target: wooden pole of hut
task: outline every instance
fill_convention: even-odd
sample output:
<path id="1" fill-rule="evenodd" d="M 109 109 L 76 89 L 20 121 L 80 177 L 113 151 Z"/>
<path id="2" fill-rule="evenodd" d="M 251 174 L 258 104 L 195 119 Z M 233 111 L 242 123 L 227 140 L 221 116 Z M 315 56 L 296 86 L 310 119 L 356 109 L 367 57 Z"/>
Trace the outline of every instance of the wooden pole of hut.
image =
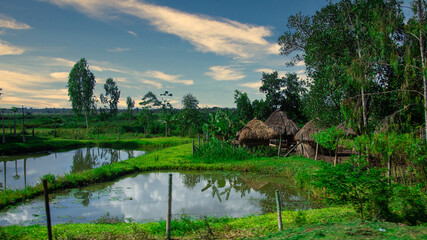
<path id="1" fill-rule="evenodd" d="M 280 157 L 281 150 L 282 138 L 282 134 L 280 134 L 279 144 L 278 151 L 278 157 Z"/>
<path id="2" fill-rule="evenodd" d="M 303 158 L 304 156 L 304 147 L 303 138 L 303 134 L 301 134 L 300 140 L 302 148 L 301 146 L 301 154 Z"/>
<path id="3" fill-rule="evenodd" d="M 315 158 L 316 162 L 318 158 L 318 149 L 319 145 L 317 141 L 316 143 L 316 147 Z"/>

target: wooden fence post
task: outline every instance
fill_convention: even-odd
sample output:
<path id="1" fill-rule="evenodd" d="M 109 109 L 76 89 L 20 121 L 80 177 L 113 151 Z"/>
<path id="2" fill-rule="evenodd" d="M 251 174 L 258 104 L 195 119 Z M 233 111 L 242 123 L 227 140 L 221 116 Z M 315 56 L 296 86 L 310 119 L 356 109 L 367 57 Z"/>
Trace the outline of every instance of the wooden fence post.
<path id="1" fill-rule="evenodd" d="M 23 131 L 22 132 L 23 136 L 22 134 L 23 138 L 23 143 L 26 143 L 25 130 L 25 122 L 24 118 L 25 118 L 23 105 L 22 104 L 22 109 L 23 123 Z"/>
<path id="2" fill-rule="evenodd" d="M 278 226 L 279 230 L 282 230 L 282 225 L 281 208 L 281 204 L 280 200 L 279 191 L 277 190 L 275 191 L 276 201 L 277 208 L 278 220 Z"/>
<path id="3" fill-rule="evenodd" d="M 48 188 L 47 183 L 47 179 L 43 179 L 44 194 L 45 200 L 45 206 L 47 222 L 48 238 L 50 240 L 52 240 L 52 236 L 51 221 L 50 211 L 49 202 Z"/>
<path id="4" fill-rule="evenodd" d="M 171 239 L 171 223 L 172 199 L 172 174 L 169 174 L 168 189 L 168 199 L 167 214 L 166 231 L 166 233 L 167 239 Z"/>

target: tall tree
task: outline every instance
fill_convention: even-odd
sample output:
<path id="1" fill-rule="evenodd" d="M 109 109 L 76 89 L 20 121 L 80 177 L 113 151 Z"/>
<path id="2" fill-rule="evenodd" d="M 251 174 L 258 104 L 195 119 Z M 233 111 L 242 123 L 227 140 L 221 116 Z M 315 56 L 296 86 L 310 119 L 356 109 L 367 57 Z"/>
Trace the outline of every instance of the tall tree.
<path id="1" fill-rule="evenodd" d="M 377 102 L 373 103 L 373 94 L 394 90 L 396 86 L 393 82 L 398 77 L 390 66 L 391 58 L 395 53 L 400 41 L 398 30 L 404 21 L 396 0 L 343 0 L 336 3 L 331 3 L 319 11 L 312 17 L 303 16 L 299 14 L 290 17 L 288 23 L 289 30 L 279 38 L 279 43 L 282 47 L 280 52 L 285 55 L 295 52 L 302 54 L 294 58 L 291 64 L 301 60 L 305 61 L 309 77 L 313 79 L 309 94 L 311 105 L 309 111 L 312 115 L 324 118 L 325 122 L 335 124 L 341 121 L 340 111 L 343 100 L 348 99 L 356 100 L 354 111 L 360 119 L 360 129 L 367 129 L 369 116 L 374 116 L 371 121 L 375 122 L 385 117 L 384 107 L 379 107 Z M 394 106 L 395 101 L 389 111 L 392 112 L 400 106 Z"/>
<path id="2" fill-rule="evenodd" d="M 132 109 L 134 108 L 135 102 L 129 95 L 127 98 L 126 104 L 127 102 L 127 114 L 130 122 L 132 115 Z"/>
<path id="3" fill-rule="evenodd" d="M 86 127 L 89 128 L 88 119 L 89 115 L 91 114 L 95 107 L 95 101 L 93 93 L 94 88 L 96 83 L 94 74 L 89 70 L 89 66 L 85 58 L 81 58 L 74 66 L 71 71 L 68 78 L 68 85 L 67 83 L 69 99 L 72 103 L 72 109 L 75 115 L 79 116 L 83 113 L 85 117 Z"/>
<path id="4" fill-rule="evenodd" d="M 191 130 L 200 126 L 200 122 L 198 116 L 198 106 L 199 102 L 193 94 L 189 93 L 185 95 L 184 95 L 181 102 L 183 106 L 183 108 L 181 112 L 182 114 L 182 121 L 183 127 L 188 128 L 189 132 L 189 135 L 191 135 Z"/>
<path id="5" fill-rule="evenodd" d="M 162 96 L 161 104 L 163 116 L 163 121 L 164 119 L 166 129 L 165 132 L 166 137 L 167 137 L 171 130 L 170 127 L 172 119 L 173 109 L 173 108 L 170 102 L 170 97 L 172 97 L 174 95 L 166 90 L 165 92 L 160 94 L 161 98 Z"/>
<path id="6" fill-rule="evenodd" d="M 245 124 L 252 120 L 253 116 L 253 108 L 250 100 L 247 94 L 247 93 L 239 91 L 240 90 L 235 90 L 234 95 L 234 102 L 236 105 L 236 110 L 238 119 L 244 122 Z"/>
<path id="7" fill-rule="evenodd" d="M 275 71 L 272 73 L 262 73 L 262 85 L 259 90 L 266 95 L 266 102 L 271 105 L 273 109 L 277 109 L 280 108 L 282 95 L 281 94 L 281 89 L 283 85 L 282 79 L 278 78 L 278 73 L 279 72 Z"/>
<path id="8" fill-rule="evenodd" d="M 118 107 L 117 107 L 120 97 L 120 93 L 121 93 L 116 83 L 112 78 L 108 78 L 105 84 L 104 85 L 105 95 L 101 94 L 100 99 L 103 104 L 108 104 L 109 108 L 109 112 L 110 116 L 116 116 L 118 112 Z"/>

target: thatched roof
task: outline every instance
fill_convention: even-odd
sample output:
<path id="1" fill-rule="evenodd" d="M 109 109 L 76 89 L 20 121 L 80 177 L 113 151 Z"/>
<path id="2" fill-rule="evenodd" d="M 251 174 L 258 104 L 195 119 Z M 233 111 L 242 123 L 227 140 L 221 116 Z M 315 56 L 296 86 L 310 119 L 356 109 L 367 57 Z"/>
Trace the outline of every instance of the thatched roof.
<path id="1" fill-rule="evenodd" d="M 312 120 L 305 124 L 295 136 L 294 139 L 297 140 L 301 140 L 301 136 L 303 139 L 303 141 L 315 141 L 311 136 L 311 135 L 325 129 L 319 126 L 319 121 L 321 120 L 316 119 L 312 119 Z"/>
<path id="2" fill-rule="evenodd" d="M 341 123 L 335 128 L 343 130 L 346 135 L 349 136 L 355 136 L 357 135 L 355 131 L 351 128 L 349 128 L 345 122 Z"/>
<path id="3" fill-rule="evenodd" d="M 265 124 L 274 130 L 279 134 L 281 134 L 287 136 L 292 136 L 296 134 L 300 129 L 292 120 L 288 118 L 286 114 L 282 111 L 278 110 L 274 111 L 265 122 Z"/>
<path id="4" fill-rule="evenodd" d="M 254 140 L 267 140 L 272 139 L 277 137 L 277 132 L 276 132 L 261 121 L 256 118 L 252 120 L 241 130 L 238 138 L 239 142 L 243 141 Z"/>

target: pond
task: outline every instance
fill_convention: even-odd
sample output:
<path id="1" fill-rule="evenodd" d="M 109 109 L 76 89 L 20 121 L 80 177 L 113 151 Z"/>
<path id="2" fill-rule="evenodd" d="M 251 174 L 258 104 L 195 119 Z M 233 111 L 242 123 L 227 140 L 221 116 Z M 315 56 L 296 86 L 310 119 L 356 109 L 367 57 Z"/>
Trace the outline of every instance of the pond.
<path id="1" fill-rule="evenodd" d="M 28 186 L 35 186 L 40 178 L 46 174 L 61 175 L 71 172 L 72 173 L 94 168 L 135 157 L 145 154 L 145 151 L 127 150 L 119 150 L 108 148 L 88 147 L 62 152 L 54 152 L 0 157 L 0 185 L 0 189 L 8 188 L 15 189 L 22 189 Z"/>
<path id="2" fill-rule="evenodd" d="M 282 209 L 308 209 L 313 207 L 304 192 L 296 187 L 289 181 L 283 178 L 226 172 L 206 172 L 202 173 L 194 172 L 173 172 L 172 213 L 174 218 L 178 218 L 183 215 L 192 217 L 213 216 L 219 217 L 223 216 L 240 217 L 247 215 L 268 213 L 276 211 L 275 198 L 275 191 L 279 190 L 282 205 Z M 165 219 L 167 206 L 168 178 L 169 172 L 158 172 L 133 175 L 114 182 L 99 184 L 83 188 L 70 190 L 57 194 L 51 195 L 50 203 L 52 224 L 94 222 L 102 217 L 117 218 L 128 222 L 132 221 L 145 222 Z M 42 197 L 11 209 L 0 211 L 0 226 L 17 225 L 46 224 L 46 219 L 44 207 L 44 201 Z"/>

